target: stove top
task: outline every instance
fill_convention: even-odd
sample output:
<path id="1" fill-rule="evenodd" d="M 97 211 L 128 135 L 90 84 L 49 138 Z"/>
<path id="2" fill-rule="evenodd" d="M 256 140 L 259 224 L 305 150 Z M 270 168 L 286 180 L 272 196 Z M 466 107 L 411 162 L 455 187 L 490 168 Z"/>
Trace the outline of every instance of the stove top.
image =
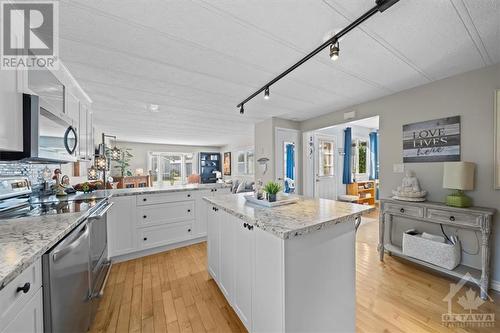
<path id="1" fill-rule="evenodd" d="M 10 219 L 23 217 L 51 215 L 68 213 L 85 212 L 89 211 L 93 207 L 99 204 L 100 200 L 92 199 L 80 199 L 75 195 L 70 195 L 62 197 L 58 197 L 54 195 L 48 196 L 44 196 L 34 195 L 28 180 L 20 178 L 0 178 L 0 219 Z"/>
<path id="2" fill-rule="evenodd" d="M 0 203 L 0 219 L 10 219 L 23 217 L 38 216 L 61 214 L 67 213 L 86 212 L 99 203 L 99 201 L 94 199 L 86 200 L 76 200 L 58 199 L 55 197 L 49 197 L 47 198 L 20 198 L 10 199 L 8 203 Z"/>

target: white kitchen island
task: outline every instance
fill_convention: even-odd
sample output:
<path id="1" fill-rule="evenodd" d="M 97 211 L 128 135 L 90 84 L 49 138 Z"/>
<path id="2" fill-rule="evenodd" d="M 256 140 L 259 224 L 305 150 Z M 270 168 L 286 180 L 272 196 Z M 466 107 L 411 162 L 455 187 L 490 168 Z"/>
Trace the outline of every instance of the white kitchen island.
<path id="1" fill-rule="evenodd" d="M 355 220 L 372 208 L 365 206 L 322 199 L 310 199 L 301 197 L 299 203 L 273 208 L 266 208 L 247 203 L 243 195 L 223 195 L 204 199 L 208 202 L 207 212 L 208 216 L 208 270 L 231 305 L 249 332 L 355 332 Z"/>

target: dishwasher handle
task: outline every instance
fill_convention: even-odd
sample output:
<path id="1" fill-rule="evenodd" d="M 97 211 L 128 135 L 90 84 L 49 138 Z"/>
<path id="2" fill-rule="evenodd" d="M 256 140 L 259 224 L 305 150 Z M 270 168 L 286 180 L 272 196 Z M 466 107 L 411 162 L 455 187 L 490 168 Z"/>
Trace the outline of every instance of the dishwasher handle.
<path id="1" fill-rule="evenodd" d="M 108 202 L 102 209 L 97 212 L 96 212 L 89 216 L 89 219 L 101 219 L 114 204 L 113 202 Z"/>
<path id="2" fill-rule="evenodd" d="M 88 237 L 89 231 L 87 224 L 85 224 L 83 228 L 79 231 L 79 236 L 73 240 L 70 244 L 63 248 L 59 250 L 54 251 L 53 255 L 52 253 L 53 261 L 55 262 L 59 260 L 66 255 L 76 248 L 81 244 L 84 239 Z"/>

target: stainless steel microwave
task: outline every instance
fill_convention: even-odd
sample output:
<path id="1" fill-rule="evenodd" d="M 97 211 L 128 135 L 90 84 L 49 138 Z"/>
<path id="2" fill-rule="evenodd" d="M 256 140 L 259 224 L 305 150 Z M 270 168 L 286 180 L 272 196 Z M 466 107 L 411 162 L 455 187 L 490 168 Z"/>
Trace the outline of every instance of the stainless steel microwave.
<path id="1" fill-rule="evenodd" d="M 76 161 L 77 133 L 70 119 L 63 114 L 56 114 L 40 106 L 39 97 L 35 95 L 23 94 L 23 152 L 0 152 L 0 160 L 5 161 L 20 161 L 46 163 L 67 163 Z"/>

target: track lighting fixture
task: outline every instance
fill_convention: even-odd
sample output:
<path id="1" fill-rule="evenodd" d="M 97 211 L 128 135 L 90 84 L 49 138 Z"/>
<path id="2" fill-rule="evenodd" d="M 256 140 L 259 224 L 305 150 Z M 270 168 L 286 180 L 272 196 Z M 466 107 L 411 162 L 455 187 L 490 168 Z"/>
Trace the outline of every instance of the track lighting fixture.
<path id="1" fill-rule="evenodd" d="M 336 42 L 331 44 L 330 47 L 330 58 L 334 61 L 336 61 L 339 57 L 339 43 L 338 41 Z"/>
<path id="2" fill-rule="evenodd" d="M 332 60 L 337 60 L 339 56 L 339 47 L 338 40 L 340 39 L 355 28 L 376 14 L 384 12 L 398 2 L 400 0 L 375 0 L 375 6 L 374 6 L 329 39 L 301 59 L 296 63 L 277 76 L 245 99 L 236 106 L 240 108 L 240 114 L 244 114 L 244 109 L 243 105 L 254 98 L 262 92 L 264 91 L 264 98 L 269 98 L 269 87 L 303 64 L 320 52 L 330 46 L 330 56 Z"/>

